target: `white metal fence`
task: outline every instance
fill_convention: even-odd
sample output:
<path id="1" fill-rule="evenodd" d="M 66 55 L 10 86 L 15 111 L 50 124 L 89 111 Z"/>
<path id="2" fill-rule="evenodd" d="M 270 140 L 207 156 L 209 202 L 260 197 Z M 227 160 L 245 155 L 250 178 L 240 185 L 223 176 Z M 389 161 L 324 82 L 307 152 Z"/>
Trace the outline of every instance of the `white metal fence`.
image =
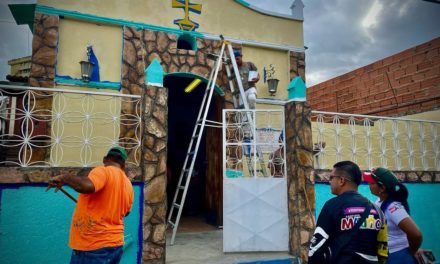
<path id="1" fill-rule="evenodd" d="M 285 158 L 285 142 L 284 137 L 279 135 L 284 135 L 284 110 L 248 110 L 228 109 L 223 111 L 223 161 L 225 177 L 229 178 L 244 177 L 285 177 L 286 173 Z"/>
<path id="2" fill-rule="evenodd" d="M 101 164 L 102 158 L 110 146 L 121 145 L 125 147 L 129 153 L 128 163 L 139 165 L 141 138 L 141 113 L 140 96 L 132 95 L 123 95 L 118 92 L 110 93 L 63 89 L 0 85 L 0 166 L 76 166 L 87 167 Z M 122 132 L 129 137 L 121 137 Z"/>
<path id="3" fill-rule="evenodd" d="M 369 169 L 380 166 L 395 170 L 422 171 L 440 171 L 440 146 L 439 142 L 440 122 L 436 121 L 410 119 L 360 115 L 316 111 L 312 111 L 312 128 L 315 156 L 315 169 L 330 169 L 334 163 L 343 160 L 351 160 L 358 163 L 362 169 Z"/>

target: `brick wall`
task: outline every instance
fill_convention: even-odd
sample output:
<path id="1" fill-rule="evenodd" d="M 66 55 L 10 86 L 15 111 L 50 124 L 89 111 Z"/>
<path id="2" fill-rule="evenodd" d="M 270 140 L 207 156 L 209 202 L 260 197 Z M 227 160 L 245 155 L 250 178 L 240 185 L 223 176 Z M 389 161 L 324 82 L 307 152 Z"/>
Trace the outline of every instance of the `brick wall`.
<path id="1" fill-rule="evenodd" d="M 436 109 L 440 109 L 440 37 L 406 50 L 345 74 L 308 88 L 307 93 L 307 99 L 313 110 L 387 116 L 399 116 L 418 113 Z"/>

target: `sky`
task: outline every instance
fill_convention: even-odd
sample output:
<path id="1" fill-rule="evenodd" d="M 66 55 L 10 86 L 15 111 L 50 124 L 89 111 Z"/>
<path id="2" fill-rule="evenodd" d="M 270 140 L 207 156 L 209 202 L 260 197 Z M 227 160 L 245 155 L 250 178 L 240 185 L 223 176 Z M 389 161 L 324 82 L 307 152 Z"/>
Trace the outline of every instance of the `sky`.
<path id="1" fill-rule="evenodd" d="M 307 48 L 306 53 L 306 83 L 308 87 L 348 72 L 399 52 L 431 40 L 440 36 L 440 4 L 421 0 L 303 0 L 304 6 L 304 43 Z M 31 55 L 31 33 L 27 25 L 17 26 L 7 6 L 11 3 L 32 3 L 36 0 L 0 0 L 0 80 L 4 80 L 9 71 L 7 61 L 16 58 Z M 247 2 L 264 9 L 285 14 L 290 12 L 290 7 L 294 0 L 247 0 Z"/>

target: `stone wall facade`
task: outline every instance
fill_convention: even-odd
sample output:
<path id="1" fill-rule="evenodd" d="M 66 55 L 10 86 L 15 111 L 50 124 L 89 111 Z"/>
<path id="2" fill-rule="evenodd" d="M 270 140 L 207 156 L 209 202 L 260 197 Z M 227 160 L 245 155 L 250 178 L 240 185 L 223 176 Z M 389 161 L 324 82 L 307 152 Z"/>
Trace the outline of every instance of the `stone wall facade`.
<path id="1" fill-rule="evenodd" d="M 290 80 L 294 79 L 295 77 L 300 76 L 304 82 L 306 81 L 305 76 L 305 53 L 303 52 L 298 52 L 290 51 L 289 56 L 290 68 L 289 72 Z"/>
<path id="2" fill-rule="evenodd" d="M 29 78 L 29 85 L 35 87 L 48 87 L 46 88 L 54 87 L 55 72 L 55 68 L 57 57 L 59 18 L 58 16 L 48 15 L 37 13 L 35 15 L 33 38 L 32 43 L 32 61 L 31 70 Z"/>
<path id="3" fill-rule="evenodd" d="M 177 49 L 177 39 L 175 35 L 157 31 L 145 30 L 139 30 L 129 27 L 124 27 L 124 43 L 122 73 L 121 80 L 122 92 L 126 94 L 142 94 L 143 98 L 142 109 L 143 139 L 141 163 L 144 186 L 143 245 L 142 263 L 164 263 L 166 246 L 166 224 L 167 200 L 166 189 L 167 179 L 166 175 L 167 163 L 168 109 L 168 99 L 169 87 L 146 86 L 144 71 L 155 58 L 159 61 L 165 73 L 183 72 L 196 74 L 208 79 L 215 62 L 207 59 L 207 53 L 218 53 L 222 42 L 203 39 L 197 39 L 197 51 Z M 134 110 L 129 105 L 123 106 L 122 113 L 130 113 Z M 224 85 L 228 81 L 220 74 L 217 85 Z M 132 131 L 121 126 L 121 135 L 127 135 Z M 222 108 L 224 103 L 213 99 Z M 221 189 L 221 185 L 216 187 Z"/>
<path id="4" fill-rule="evenodd" d="M 34 29 L 32 43 L 32 49 L 31 66 L 29 78 L 29 85 L 33 87 L 38 87 L 51 88 L 55 86 L 55 68 L 57 60 L 57 54 L 59 30 L 59 17 L 57 16 L 36 13 L 34 20 Z M 49 96 L 44 96 L 44 93 L 40 93 L 35 96 L 34 105 L 29 107 L 29 109 L 33 109 L 34 115 L 40 111 L 44 111 L 52 108 L 52 98 Z M 50 150 L 47 148 L 34 148 L 34 150 L 31 157 L 25 157 L 31 161 L 49 160 Z M 44 127 L 48 136 L 51 132 L 51 121 L 49 116 L 40 115 L 37 119 L 32 121 L 35 127 Z"/>
<path id="5" fill-rule="evenodd" d="M 288 195 L 289 235 L 289 250 L 292 255 L 300 257 L 303 261 L 307 261 L 309 241 L 313 233 L 314 224 L 315 196 L 313 174 L 313 149 L 311 123 L 310 118 L 311 110 L 309 105 L 305 102 L 288 102 L 285 107 L 286 154 Z"/>

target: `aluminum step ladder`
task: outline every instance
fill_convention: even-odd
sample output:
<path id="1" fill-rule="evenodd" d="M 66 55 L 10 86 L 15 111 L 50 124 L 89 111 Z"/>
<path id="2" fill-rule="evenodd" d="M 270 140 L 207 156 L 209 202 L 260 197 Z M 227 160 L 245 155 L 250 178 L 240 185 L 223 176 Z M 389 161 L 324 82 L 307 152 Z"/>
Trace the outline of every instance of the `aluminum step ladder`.
<path id="1" fill-rule="evenodd" d="M 220 52 L 216 57 L 216 61 L 213 68 L 210 73 L 209 80 L 207 86 L 197 118 L 196 122 L 189 145 L 186 157 L 180 175 L 168 218 L 167 223 L 172 229 L 172 236 L 170 244 L 173 245 L 181 216 L 190 181 L 193 172 L 194 166 L 205 125 L 216 82 L 219 70 L 222 63 L 222 59 L 225 51 L 226 41 L 223 41 Z"/>
<path id="2" fill-rule="evenodd" d="M 236 62 L 234 52 L 231 44 L 227 42 L 227 46 L 229 53 L 229 59 L 226 53 L 224 55 L 224 62 L 232 64 L 234 73 L 231 72 L 229 67 L 225 67 L 229 83 L 233 98 L 234 108 L 237 109 L 244 109 L 245 111 L 241 113 L 239 119 L 242 125 L 242 129 L 243 133 L 242 138 L 246 143 L 251 143 L 256 137 L 254 127 L 253 116 L 254 112 L 248 111 L 249 107 L 241 79 L 237 63 Z M 243 146 L 243 153 L 245 153 L 249 172 L 251 176 L 254 176 L 253 168 L 256 168 L 254 161 L 256 161 L 260 167 L 260 169 L 256 169 L 256 174 L 260 173 L 263 176 L 268 176 L 262 152 L 260 147 L 247 144 Z M 235 88 L 234 79 L 237 84 L 238 89 Z M 254 155 L 256 159 L 252 159 Z"/>

